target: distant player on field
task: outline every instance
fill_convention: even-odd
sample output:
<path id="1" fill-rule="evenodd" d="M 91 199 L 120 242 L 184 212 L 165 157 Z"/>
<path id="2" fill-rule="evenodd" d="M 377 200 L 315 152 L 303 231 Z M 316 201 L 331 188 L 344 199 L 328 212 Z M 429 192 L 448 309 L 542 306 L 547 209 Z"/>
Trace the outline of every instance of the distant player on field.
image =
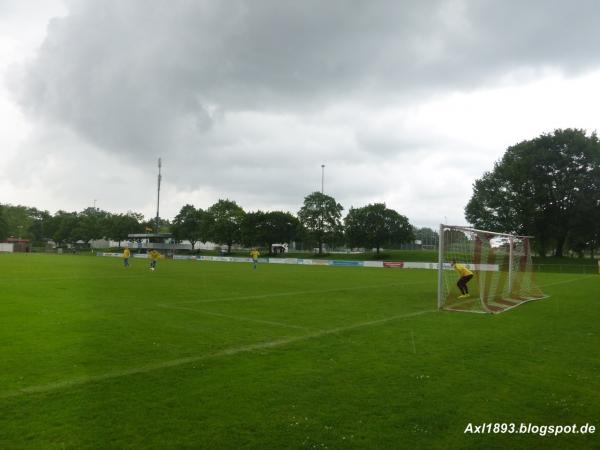
<path id="1" fill-rule="evenodd" d="M 130 251 L 128 247 L 125 247 L 123 254 L 123 259 L 124 267 L 128 267 L 129 265 Z"/>
<path id="2" fill-rule="evenodd" d="M 156 267 L 156 263 L 159 257 L 160 257 L 160 253 L 154 249 L 153 249 L 149 252 L 150 264 L 150 270 L 153 271 L 154 271 Z"/>
<path id="3" fill-rule="evenodd" d="M 258 261 L 258 256 L 259 258 L 260 254 L 257 248 L 253 248 L 250 253 L 250 255 L 253 261 L 253 268 L 256 269 Z"/>
<path id="4" fill-rule="evenodd" d="M 459 275 L 459 279 L 457 283 L 458 287 L 462 294 L 457 298 L 465 298 L 469 297 L 468 287 L 467 284 L 473 277 L 473 272 L 471 271 L 464 265 L 456 262 L 456 260 L 452 260 L 451 265 L 458 274 Z"/>

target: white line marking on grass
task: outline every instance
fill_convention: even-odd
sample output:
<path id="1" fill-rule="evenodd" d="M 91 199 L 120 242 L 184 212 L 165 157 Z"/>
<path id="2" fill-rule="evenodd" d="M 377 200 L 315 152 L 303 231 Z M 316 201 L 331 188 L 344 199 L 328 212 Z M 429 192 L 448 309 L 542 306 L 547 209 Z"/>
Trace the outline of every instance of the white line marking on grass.
<path id="1" fill-rule="evenodd" d="M 254 319 L 245 317 L 238 316 L 234 316 L 191 308 L 175 306 L 172 306 L 164 304 L 157 304 L 157 306 L 164 308 L 171 309 L 187 311 L 191 311 L 196 313 L 219 317 L 227 318 L 235 320 L 253 322 L 263 324 L 273 325 L 282 327 L 298 329 L 309 330 L 309 328 L 295 325 L 272 321 L 258 319 Z"/>
<path id="2" fill-rule="evenodd" d="M 405 319 L 436 312 L 438 309 L 433 309 L 393 316 L 385 318 L 316 332 L 300 336 L 228 348 L 215 353 L 147 364 L 142 366 L 103 374 L 79 378 L 41 385 L 27 387 L 16 390 L 0 393 L 0 400 L 18 397 L 29 394 L 46 393 L 127 376 L 152 372 L 158 370 L 179 366 L 213 358 L 228 356 L 259 350 L 279 347 L 294 343 L 370 326 L 382 324 L 395 320 Z"/>
<path id="3" fill-rule="evenodd" d="M 432 281 L 421 281 L 417 282 L 395 283 L 386 284 L 350 287 L 344 287 L 318 290 L 296 291 L 292 291 L 259 295 L 217 298 L 195 300 L 183 301 L 179 301 L 174 304 L 204 303 L 223 302 L 227 301 L 248 300 L 262 299 L 278 297 L 292 296 L 310 294 L 315 294 L 345 291 L 352 291 L 356 290 L 380 288 L 387 287 L 402 286 L 414 284 L 430 284 Z"/>
<path id="4" fill-rule="evenodd" d="M 582 280 L 593 279 L 597 278 L 597 276 L 591 275 L 588 275 L 584 276 L 568 280 L 561 281 L 539 285 L 539 287 L 545 287 L 563 284 L 569 283 Z"/>

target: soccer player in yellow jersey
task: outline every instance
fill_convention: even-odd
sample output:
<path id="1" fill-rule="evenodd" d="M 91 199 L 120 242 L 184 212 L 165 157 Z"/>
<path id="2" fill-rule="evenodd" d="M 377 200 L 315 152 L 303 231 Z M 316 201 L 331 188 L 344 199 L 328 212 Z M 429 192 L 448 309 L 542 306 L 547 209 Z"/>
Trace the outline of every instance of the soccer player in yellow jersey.
<path id="1" fill-rule="evenodd" d="M 149 252 L 150 264 L 150 270 L 154 271 L 156 267 L 156 263 L 159 257 L 160 257 L 160 253 L 154 249 L 153 249 Z"/>
<path id="2" fill-rule="evenodd" d="M 258 260 L 258 258 L 260 255 L 260 254 L 257 248 L 253 248 L 250 253 L 251 258 L 252 256 L 253 264 L 253 268 L 256 269 Z"/>
<path id="3" fill-rule="evenodd" d="M 459 279 L 457 283 L 458 287 L 462 294 L 457 298 L 465 298 L 469 297 L 468 287 L 467 284 L 473 277 L 473 272 L 471 271 L 464 265 L 456 262 L 456 260 L 452 260 L 451 265 L 458 274 L 459 275 Z"/>
<path id="4" fill-rule="evenodd" d="M 123 257 L 124 267 L 128 267 L 129 265 L 130 251 L 128 247 L 125 247 L 123 254 Z"/>

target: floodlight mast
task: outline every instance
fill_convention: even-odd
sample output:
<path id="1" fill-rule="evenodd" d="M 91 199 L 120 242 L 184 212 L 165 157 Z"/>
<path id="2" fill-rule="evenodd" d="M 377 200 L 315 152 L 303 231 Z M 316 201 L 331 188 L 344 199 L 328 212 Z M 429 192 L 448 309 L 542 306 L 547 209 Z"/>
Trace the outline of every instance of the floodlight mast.
<path id="1" fill-rule="evenodd" d="M 155 218 L 156 224 L 156 233 L 160 232 L 159 231 L 159 225 L 160 221 L 159 216 L 160 194 L 161 176 L 161 158 L 158 158 L 158 172 L 157 193 L 157 205 L 156 220 Z"/>

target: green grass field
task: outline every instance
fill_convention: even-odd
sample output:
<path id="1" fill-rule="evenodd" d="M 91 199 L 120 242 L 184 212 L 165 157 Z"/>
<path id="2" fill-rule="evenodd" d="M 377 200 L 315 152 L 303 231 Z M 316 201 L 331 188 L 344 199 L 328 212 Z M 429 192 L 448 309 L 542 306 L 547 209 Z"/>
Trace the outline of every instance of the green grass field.
<path id="1" fill-rule="evenodd" d="M 505 423 L 545 425 L 600 424 L 600 275 L 538 273 L 538 282 L 551 297 L 498 315 L 436 312 L 436 271 L 278 265 L 261 265 L 254 271 L 251 264 L 161 260 L 155 273 L 148 270 L 146 260 L 133 259 L 131 268 L 124 268 L 120 259 L 61 255 L 0 255 L 0 449 L 37 448 L 378 449 L 413 448 L 600 448 L 600 434 L 547 436 L 531 434 L 464 434 L 467 424 Z"/>

